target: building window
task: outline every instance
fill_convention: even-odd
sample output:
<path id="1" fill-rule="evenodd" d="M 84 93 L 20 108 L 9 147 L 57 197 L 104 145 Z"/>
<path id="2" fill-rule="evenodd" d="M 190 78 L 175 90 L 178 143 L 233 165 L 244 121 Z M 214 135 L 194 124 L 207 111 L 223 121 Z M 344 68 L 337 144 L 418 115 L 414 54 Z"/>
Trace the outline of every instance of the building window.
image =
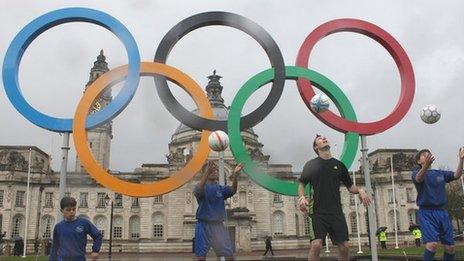
<path id="1" fill-rule="evenodd" d="M 354 212 L 350 214 L 349 218 L 350 222 L 351 232 L 353 234 L 357 233 L 357 227 L 356 212 L 355 214 Z"/>
<path id="2" fill-rule="evenodd" d="M 19 234 L 24 231 L 23 226 L 23 221 L 24 219 L 22 215 L 15 215 L 13 219 L 13 224 L 11 236 L 13 237 L 17 237 L 21 235 Z"/>
<path id="3" fill-rule="evenodd" d="M 115 216 L 113 222 L 113 234 L 114 238 L 122 238 L 123 230 L 123 218 L 120 216 Z"/>
<path id="4" fill-rule="evenodd" d="M 45 195 L 45 207 L 48 208 L 53 208 L 53 192 L 46 192 Z"/>
<path id="5" fill-rule="evenodd" d="M 81 192 L 80 194 L 79 207 L 84 208 L 88 208 L 88 193 L 86 192 Z"/>
<path id="6" fill-rule="evenodd" d="M 163 203 L 163 196 L 161 195 L 157 196 L 155 196 L 154 199 L 153 203 L 155 204 L 162 203 Z"/>
<path id="7" fill-rule="evenodd" d="M 129 220 L 129 235 L 130 239 L 138 239 L 140 236 L 140 218 L 137 216 L 132 216 Z"/>
<path id="8" fill-rule="evenodd" d="M 350 200 L 349 198 L 350 202 L 350 206 L 354 206 L 355 204 L 355 196 L 354 195 L 350 193 L 349 196 L 350 194 Z"/>
<path id="9" fill-rule="evenodd" d="M 0 231 L 3 231 L 2 223 L 3 221 L 3 217 L 0 213 Z"/>
<path id="10" fill-rule="evenodd" d="M 309 235 L 311 234 L 312 226 L 311 220 L 309 216 L 310 215 L 305 215 L 304 218 L 304 228 L 305 232 L 304 230 L 305 235 Z"/>
<path id="11" fill-rule="evenodd" d="M 248 203 L 251 203 L 249 204 L 253 203 L 253 191 L 252 193 L 251 188 L 248 192 Z M 296 197 L 295 198 L 296 200 Z"/>
<path id="12" fill-rule="evenodd" d="M 53 223 L 54 222 L 52 217 L 48 215 L 47 215 L 42 218 L 42 232 L 43 230 L 42 238 L 45 239 L 49 239 L 51 238 L 51 234 Z"/>
<path id="13" fill-rule="evenodd" d="M 108 223 L 107 224 L 106 217 L 104 216 L 100 215 L 96 217 L 95 217 L 94 221 L 95 225 L 99 230 L 102 235 L 102 238 L 104 238 L 105 234 L 105 229 Z"/>
<path id="14" fill-rule="evenodd" d="M 3 202 L 4 194 L 4 190 L 0 190 L 0 207 L 3 207 Z"/>
<path id="15" fill-rule="evenodd" d="M 132 208 L 136 208 L 140 207 L 139 202 L 139 198 L 134 197 L 132 198 L 132 202 L 131 206 Z"/>
<path id="16" fill-rule="evenodd" d="M 239 206 L 242 208 L 246 208 L 247 206 L 247 198 L 246 200 L 247 195 L 246 191 L 240 191 L 239 194 Z"/>
<path id="17" fill-rule="evenodd" d="M 153 238 L 163 238 L 164 233 L 163 222 L 164 224 L 164 219 L 163 214 L 159 213 L 155 213 L 152 217 L 153 229 Z"/>
<path id="18" fill-rule="evenodd" d="M 283 235 L 284 230 L 283 227 L 283 213 L 280 211 L 275 211 L 273 215 L 273 223 L 272 221 L 273 234 L 278 236 L 279 235 Z"/>
<path id="19" fill-rule="evenodd" d="M 282 195 L 277 193 L 274 193 L 273 198 L 273 202 L 276 203 L 281 203 L 283 202 L 282 197 Z"/>
<path id="20" fill-rule="evenodd" d="M 17 191 L 16 193 L 15 206 L 18 207 L 24 207 L 24 203 L 25 191 Z"/>
<path id="21" fill-rule="evenodd" d="M 394 216 L 394 212 L 392 209 L 389 213 L 389 218 L 390 222 L 389 223 L 393 226 L 395 222 Z M 400 218 L 398 210 L 396 212 L 397 231 L 400 231 Z"/>
<path id="22" fill-rule="evenodd" d="M 118 208 L 122 208 L 123 206 L 123 198 L 122 194 L 116 193 L 115 192 L 114 199 L 114 207 Z"/>
<path id="23" fill-rule="evenodd" d="M 393 189 L 388 189 L 388 203 L 392 203 L 394 202 L 393 199 Z"/>
<path id="24" fill-rule="evenodd" d="M 298 214 L 295 213 L 295 225 L 296 235 L 297 237 L 301 235 L 300 227 L 299 218 Z"/>
<path id="25" fill-rule="evenodd" d="M 105 198 L 107 194 L 105 193 L 97 193 L 97 208 L 105 208 L 106 206 L 106 202 Z"/>
<path id="26" fill-rule="evenodd" d="M 65 195 L 65 197 L 71 197 L 71 192 L 66 192 Z"/>
<path id="27" fill-rule="evenodd" d="M 407 203 L 408 202 L 413 202 L 415 201 L 413 193 L 413 188 L 406 188 Z"/>
<path id="28" fill-rule="evenodd" d="M 409 223 L 412 224 L 418 224 L 417 220 L 416 211 L 417 210 L 412 210 L 414 209 L 408 211 L 408 213 Z"/>
<path id="29" fill-rule="evenodd" d="M 369 219 L 368 212 L 365 212 L 365 220 L 366 228 L 365 232 L 368 233 L 369 227 Z"/>

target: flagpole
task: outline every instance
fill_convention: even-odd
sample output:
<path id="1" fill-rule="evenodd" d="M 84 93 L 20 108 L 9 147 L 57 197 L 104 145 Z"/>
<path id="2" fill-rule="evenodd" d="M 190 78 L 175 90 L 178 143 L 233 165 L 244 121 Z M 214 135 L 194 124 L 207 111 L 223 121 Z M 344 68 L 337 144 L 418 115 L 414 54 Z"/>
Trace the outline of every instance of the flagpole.
<path id="1" fill-rule="evenodd" d="M 62 150 L 61 166 L 60 170 L 59 189 L 59 202 L 65 195 L 66 189 L 67 167 L 68 160 L 69 144 L 70 133 L 69 132 L 65 132 L 64 134 L 63 132 L 63 144 L 61 148 Z M 57 208 L 57 220 L 56 224 L 60 222 L 63 218 L 61 212 L 59 208 Z"/>
<path id="2" fill-rule="evenodd" d="M 391 178 L 393 195 L 393 199 L 394 217 L 394 223 L 395 241 L 395 249 L 397 249 L 399 248 L 398 244 L 397 225 L 396 204 L 396 197 L 394 181 L 394 177 L 393 172 L 394 172 L 393 165 L 393 153 L 390 158 L 391 168 Z"/>
<path id="3" fill-rule="evenodd" d="M 26 209 L 25 226 L 24 239 L 23 256 L 21 257 L 26 258 L 27 240 L 28 223 L 29 215 L 30 193 L 29 188 L 30 190 L 30 178 L 31 162 L 31 158 L 32 150 L 33 149 L 29 148 L 28 171 L 27 178 L 26 198 Z"/>
<path id="4" fill-rule="evenodd" d="M 224 151 L 220 151 L 218 152 L 219 160 L 218 158 L 219 176 L 219 184 L 223 186 L 227 185 L 226 184 L 225 170 L 224 163 Z M 227 228 L 227 209 L 225 212 L 225 216 L 224 223 Z M 223 256 L 221 256 L 219 260 L 223 261 L 226 258 Z"/>
<path id="5" fill-rule="evenodd" d="M 359 219 L 359 215 L 358 200 L 356 196 L 354 198 L 355 202 L 356 218 L 357 231 L 358 247 L 358 252 L 356 253 L 360 254 L 363 253 L 363 252 L 361 248 L 360 231 Z M 355 171 L 353 171 L 353 185 L 357 186 L 356 185 L 356 180 Z"/>
<path id="6" fill-rule="evenodd" d="M 367 207 L 368 213 L 368 217 L 369 233 L 370 243 L 371 257 L 373 261 L 378 261 L 378 256 L 375 233 L 377 225 L 375 210 L 375 205 L 371 204 Z M 368 151 L 366 139 L 366 136 L 362 135 L 361 138 L 362 165 L 365 184 L 365 189 L 368 195 L 373 198 L 374 194 L 372 189 L 368 157 L 367 151 Z"/>

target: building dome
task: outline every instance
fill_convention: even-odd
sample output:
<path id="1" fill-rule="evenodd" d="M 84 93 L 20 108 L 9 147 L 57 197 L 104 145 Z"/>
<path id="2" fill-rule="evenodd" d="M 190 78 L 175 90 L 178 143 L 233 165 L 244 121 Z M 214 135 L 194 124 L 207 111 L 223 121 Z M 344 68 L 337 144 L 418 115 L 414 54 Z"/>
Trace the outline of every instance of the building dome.
<path id="1" fill-rule="evenodd" d="M 217 120 L 227 120 L 229 111 L 228 107 L 225 106 L 224 101 L 222 97 L 222 90 L 223 88 L 219 80 L 220 80 L 221 76 L 217 75 L 215 69 L 212 75 L 208 76 L 209 81 L 205 89 L 207 94 L 208 99 L 212 107 L 213 112 Z M 176 129 L 172 136 L 172 140 L 180 134 L 186 132 L 192 131 L 193 129 L 181 123 Z M 254 131 L 251 128 L 244 131 L 254 135 Z M 198 108 L 190 112 L 198 115 L 199 113 Z"/>

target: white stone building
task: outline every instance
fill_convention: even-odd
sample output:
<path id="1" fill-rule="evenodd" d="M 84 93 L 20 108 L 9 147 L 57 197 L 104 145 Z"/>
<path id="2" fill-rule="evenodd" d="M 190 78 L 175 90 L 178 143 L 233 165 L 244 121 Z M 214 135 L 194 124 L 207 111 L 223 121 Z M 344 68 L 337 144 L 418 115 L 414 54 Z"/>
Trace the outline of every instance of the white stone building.
<path id="1" fill-rule="evenodd" d="M 134 198 L 116 194 L 96 184 L 76 160 L 75 172 L 68 173 L 67 193 L 78 201 L 78 215 L 90 219 L 104 234 L 103 250 L 108 249 L 110 208 L 106 206 L 104 198 L 108 194 L 114 201 L 113 234 L 113 252 L 191 252 L 197 204 L 192 192 L 194 185 L 199 181 L 200 175 L 177 190 L 162 196 L 147 198 Z M 307 218 L 296 209 L 296 197 L 278 195 L 264 189 L 252 181 L 245 175 L 241 175 L 236 195 L 228 201 L 226 224 L 237 252 L 264 249 L 264 236 L 273 235 L 273 249 L 309 248 Z M 415 222 L 415 202 L 416 192 L 410 178 L 410 172 L 413 165 L 411 158 L 417 150 L 392 150 L 384 149 L 372 152 L 369 156 L 372 172 L 372 183 L 374 188 L 377 225 L 389 227 L 389 233 L 393 232 L 393 199 L 391 187 L 389 158 L 393 156 L 397 198 L 397 212 L 400 242 L 412 241 L 408 228 L 410 222 Z M 7 231 L 7 239 L 18 235 L 24 237 L 27 171 L 29 150 L 28 146 L 0 146 L 0 231 Z M 34 239 L 50 238 L 59 206 L 58 191 L 59 173 L 51 170 L 49 165 L 50 155 L 36 147 L 32 148 L 29 224 L 27 232 L 28 246 L 31 251 Z M 182 167 L 196 149 L 201 133 L 181 124 L 175 131 L 168 145 L 167 163 L 147 163 L 129 173 L 112 171 L 113 175 L 135 182 L 146 182 L 166 178 L 174 171 Z M 269 173 L 283 179 L 296 180 L 301 173 L 294 173 L 290 164 L 268 164 L 270 156 L 263 153 L 261 144 L 253 129 L 242 132 L 246 146 L 255 161 L 259 161 Z M 110 122 L 89 132 L 89 144 L 98 162 L 107 170 L 109 165 L 111 140 L 113 136 Z M 228 111 L 221 96 L 222 88 L 219 75 L 214 74 L 209 77 L 206 91 L 217 119 L 226 119 Z M 354 197 L 349 195 L 345 188 L 341 187 L 343 208 L 349 228 L 352 243 L 356 245 L 356 222 Z M 109 69 L 102 51 L 90 72 L 89 84 Z M 363 244 L 367 243 L 367 214 L 364 207 L 360 207 L 360 230 Z M 227 176 L 232 172 L 236 164 L 230 150 L 225 150 L 225 171 Z M 107 92 L 100 99 L 93 109 L 98 111 L 111 100 L 111 93 Z M 357 184 L 362 187 L 361 173 L 357 173 Z M 217 160 L 217 153 L 211 153 L 209 160 Z"/>

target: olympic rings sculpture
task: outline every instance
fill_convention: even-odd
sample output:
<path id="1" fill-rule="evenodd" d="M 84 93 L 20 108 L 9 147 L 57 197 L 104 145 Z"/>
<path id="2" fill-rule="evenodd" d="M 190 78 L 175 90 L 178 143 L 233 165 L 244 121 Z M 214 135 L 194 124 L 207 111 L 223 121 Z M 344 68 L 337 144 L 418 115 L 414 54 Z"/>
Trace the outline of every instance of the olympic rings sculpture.
<path id="1" fill-rule="evenodd" d="M 107 14 L 100 11 L 86 8 L 64 8 L 44 14 L 28 24 L 15 36 L 6 53 L 3 65 L 3 81 L 7 96 L 18 112 L 35 125 L 56 132 L 72 132 L 76 151 L 84 168 L 99 184 L 121 194 L 137 197 L 147 197 L 165 194 L 178 188 L 193 178 L 207 160 L 210 150 L 207 142 L 210 131 L 221 130 L 228 132 L 231 141 L 230 147 L 236 161 L 244 164 L 244 172 L 257 184 L 276 193 L 297 196 L 297 182 L 276 179 L 262 170 L 253 162 L 245 147 L 239 131 L 255 126 L 271 112 L 281 97 L 286 79 L 296 80 L 301 97 L 310 111 L 326 125 L 345 134 L 345 143 L 340 160 L 349 168 L 354 161 L 359 141 L 359 135 L 371 135 L 382 132 L 396 125 L 406 114 L 412 103 L 415 90 L 414 72 L 409 58 L 399 43 L 388 33 L 376 25 L 358 19 L 339 19 L 330 21 L 321 25 L 308 35 L 300 48 L 296 61 L 296 66 L 286 66 L 279 48 L 273 39 L 262 27 L 245 17 L 227 12 L 207 12 L 194 15 L 183 20 L 173 27 L 162 39 L 156 51 L 154 62 L 141 62 L 137 44 L 128 30 L 118 20 Z M 139 184 L 126 181 L 113 176 L 101 167 L 95 159 L 87 142 L 87 130 L 97 127 L 117 117 L 132 99 L 138 86 L 140 76 L 153 76 L 160 99 L 171 114 L 185 125 L 202 132 L 198 149 L 184 168 L 174 173 L 170 177 L 160 181 Z M 69 22 L 87 22 L 99 25 L 113 32 L 125 46 L 129 60 L 128 65 L 117 67 L 102 75 L 88 87 L 78 105 L 73 119 L 56 118 L 43 114 L 31 106 L 22 95 L 18 79 L 18 71 L 22 56 L 30 44 L 38 35 L 55 26 Z M 400 98 L 392 113 L 380 121 L 367 123 L 359 123 L 351 103 L 339 87 L 326 77 L 308 68 L 309 56 L 314 45 L 321 39 L 330 34 L 344 31 L 358 33 L 368 36 L 384 46 L 394 59 L 399 70 L 401 79 L 401 93 Z M 251 78 L 240 88 L 231 105 L 228 119 L 223 121 L 215 120 L 211 106 L 202 88 L 192 79 L 181 71 L 166 64 L 171 49 L 183 36 L 196 29 L 210 25 L 221 25 L 236 28 L 250 35 L 263 47 L 271 63 L 271 68 L 257 74 Z M 310 100 L 314 94 L 313 86 L 317 87 L 331 98 L 340 112 L 340 117 L 329 110 L 318 114 L 310 109 Z M 90 108 L 104 90 L 123 80 L 126 82 L 119 93 L 102 111 L 89 115 Z M 248 115 L 241 116 L 242 109 L 249 96 L 264 85 L 272 82 L 271 90 L 262 105 Z M 172 94 L 167 84 L 168 79 L 181 87 L 192 97 L 199 109 L 199 115 L 195 115 L 183 107 Z"/>

